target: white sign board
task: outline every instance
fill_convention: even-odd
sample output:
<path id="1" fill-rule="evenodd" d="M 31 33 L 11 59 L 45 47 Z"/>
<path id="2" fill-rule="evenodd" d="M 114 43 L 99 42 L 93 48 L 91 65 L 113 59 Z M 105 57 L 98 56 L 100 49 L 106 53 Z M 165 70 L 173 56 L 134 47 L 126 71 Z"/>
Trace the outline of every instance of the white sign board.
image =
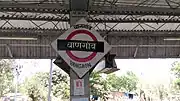
<path id="1" fill-rule="evenodd" d="M 66 32 L 61 35 L 55 40 L 51 43 L 52 46 L 55 50 L 73 70 L 77 75 L 81 78 L 92 68 L 96 65 L 99 60 L 101 59 L 110 51 L 111 47 L 100 35 L 96 30 L 92 29 L 92 27 L 88 25 L 87 21 L 83 19 L 81 19 L 81 20 L 77 22 L 77 24 L 72 27 L 66 31 Z"/>
<path id="2" fill-rule="evenodd" d="M 89 99 L 87 98 L 72 98 L 72 101 L 89 101 Z"/>
<path id="3" fill-rule="evenodd" d="M 74 81 L 74 95 L 84 95 L 84 79 L 77 79 L 75 80 Z"/>

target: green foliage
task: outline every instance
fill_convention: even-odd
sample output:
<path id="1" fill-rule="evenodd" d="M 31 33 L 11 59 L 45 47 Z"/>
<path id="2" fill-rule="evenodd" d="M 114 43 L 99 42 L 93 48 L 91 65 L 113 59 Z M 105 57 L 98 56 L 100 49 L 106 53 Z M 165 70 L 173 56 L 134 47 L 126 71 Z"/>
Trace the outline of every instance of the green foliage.
<path id="1" fill-rule="evenodd" d="M 69 98 L 70 94 L 68 93 L 70 93 L 68 76 L 63 74 L 62 73 L 62 72 L 58 70 L 54 70 L 52 73 L 52 92 L 53 96 L 58 97 L 56 98 L 63 97 L 61 98 L 65 99 Z M 38 77 L 43 84 L 44 87 L 48 88 L 49 82 L 49 73 L 40 73 Z"/>
<path id="2" fill-rule="evenodd" d="M 132 72 L 131 71 L 127 72 L 128 73 L 124 76 L 124 80 L 127 81 L 125 83 L 127 84 L 125 88 L 126 88 L 127 91 L 132 92 L 130 91 L 135 91 L 137 88 L 138 80 L 137 76 Z"/>
<path id="3" fill-rule="evenodd" d="M 134 73 L 132 72 L 128 72 L 124 75 L 123 75 L 120 77 L 119 77 L 114 74 L 112 74 L 108 75 L 106 79 L 105 79 L 98 73 L 92 72 L 94 73 L 91 73 L 90 77 L 91 91 L 91 95 L 96 95 L 100 97 L 104 100 L 108 99 L 107 98 L 107 96 L 111 90 L 125 91 L 132 92 L 130 91 L 135 91 L 137 88 L 138 79 Z"/>
<path id="4" fill-rule="evenodd" d="M 24 88 L 24 92 L 25 91 L 27 95 L 33 99 L 36 99 L 32 101 L 39 101 L 39 99 L 43 99 L 43 101 L 45 101 L 47 96 L 49 81 L 49 73 L 45 72 L 46 73 L 39 72 L 41 73 L 36 73 L 32 78 L 28 79 L 25 81 L 25 85 L 23 85 L 25 88 L 22 87 L 22 92 Z M 60 71 L 55 70 L 54 72 L 53 70 L 52 77 L 52 93 L 54 97 L 66 99 L 69 98 L 70 94 L 69 84 L 67 75 L 63 75 Z M 40 93 L 41 92 L 43 93 Z"/>
<path id="5" fill-rule="evenodd" d="M 180 78 L 177 78 L 174 82 L 175 85 L 174 86 L 176 89 L 180 90 Z"/>
<path id="6" fill-rule="evenodd" d="M 119 77 L 118 78 L 115 74 L 109 75 L 108 75 L 107 79 L 109 84 L 111 85 L 113 90 L 121 91 L 132 92 L 130 91 L 135 91 L 137 89 L 138 79 L 136 75 L 132 72 L 128 71 L 126 74 Z"/>
<path id="7" fill-rule="evenodd" d="M 55 97 L 59 97 L 60 96 L 64 99 L 68 99 L 70 96 L 69 79 L 67 75 L 62 74 L 62 72 L 60 71 L 53 71 L 52 80 L 52 86 L 53 92 L 52 92 Z"/>
<path id="8" fill-rule="evenodd" d="M 12 61 L 10 60 L 0 60 L 0 96 L 2 96 L 12 91 L 13 79 L 14 78 L 13 74 Z"/>
<path id="9" fill-rule="evenodd" d="M 180 90 L 180 62 L 174 62 L 171 69 L 172 72 L 176 78 L 175 82 L 174 80 L 175 88 L 176 88 Z"/>
<path id="10" fill-rule="evenodd" d="M 180 78 L 180 63 L 178 62 L 174 62 L 172 66 L 171 70 L 176 77 L 179 78 Z"/>
<path id="11" fill-rule="evenodd" d="M 90 86 L 91 88 L 90 89 L 91 95 L 95 95 L 100 97 L 101 98 L 105 101 L 107 98 L 108 92 L 109 94 L 110 86 L 107 80 L 102 78 L 102 77 L 99 73 L 93 72 L 92 72 L 90 76 Z"/>
<path id="12" fill-rule="evenodd" d="M 115 75 L 110 75 L 106 78 L 103 78 L 101 74 L 94 72 L 90 74 L 90 89 L 91 95 L 96 95 L 98 96 L 105 101 L 107 98 L 108 93 L 109 95 L 110 90 L 114 89 L 118 89 L 119 90 L 124 89 L 128 91 L 132 91 L 137 89 L 136 85 L 137 85 L 138 80 L 136 76 L 136 75 L 131 72 L 128 72 L 127 74 L 120 77 L 118 77 Z M 24 86 L 28 90 L 24 91 L 33 99 L 36 99 L 32 101 L 36 101 L 40 99 L 41 99 L 45 100 L 45 96 L 47 92 L 48 83 L 49 77 L 49 73 L 38 73 L 30 79 L 28 79 L 27 78 L 26 83 Z M 58 98 L 68 99 L 70 96 L 70 90 L 69 79 L 67 75 L 63 75 L 61 71 L 56 71 L 58 70 L 52 72 L 52 90 L 53 96 L 57 97 Z"/>
<path id="13" fill-rule="evenodd" d="M 32 101 L 38 101 L 42 100 L 43 101 L 47 101 L 47 90 L 43 85 L 42 87 L 43 83 L 42 81 L 41 83 L 41 79 L 45 76 L 43 73 L 38 73 L 32 77 L 25 80 L 24 84 L 22 84 L 20 88 L 21 92 L 23 92 L 30 97 Z"/>
<path id="14" fill-rule="evenodd" d="M 117 90 L 117 91 L 121 90 L 123 86 L 123 82 L 121 81 L 124 79 L 121 79 L 114 74 L 111 74 L 107 76 L 107 80 L 110 85 L 111 85 L 111 89 L 113 90 Z"/>

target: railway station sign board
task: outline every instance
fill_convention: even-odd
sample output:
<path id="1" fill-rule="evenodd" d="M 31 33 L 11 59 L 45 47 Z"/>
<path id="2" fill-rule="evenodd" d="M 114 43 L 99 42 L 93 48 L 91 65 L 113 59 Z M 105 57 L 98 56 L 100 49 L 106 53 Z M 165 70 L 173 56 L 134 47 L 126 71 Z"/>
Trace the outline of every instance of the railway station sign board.
<path id="1" fill-rule="evenodd" d="M 79 77 L 80 78 L 81 78 L 92 68 L 110 51 L 111 47 L 102 37 L 99 33 L 90 26 L 85 19 L 81 19 L 73 26 L 66 31 L 55 40 L 51 43 L 52 47 L 72 69 Z"/>

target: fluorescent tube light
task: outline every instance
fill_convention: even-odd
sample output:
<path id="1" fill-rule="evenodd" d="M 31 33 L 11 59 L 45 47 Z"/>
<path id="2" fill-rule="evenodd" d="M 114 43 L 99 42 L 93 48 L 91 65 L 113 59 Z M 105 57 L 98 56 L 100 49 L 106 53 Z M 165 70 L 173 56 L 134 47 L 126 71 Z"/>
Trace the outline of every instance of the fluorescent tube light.
<path id="1" fill-rule="evenodd" d="M 1 40 L 37 40 L 37 38 L 29 37 L 0 37 Z"/>
<path id="2" fill-rule="evenodd" d="M 166 38 L 163 40 L 168 41 L 173 41 L 180 40 L 180 38 Z"/>

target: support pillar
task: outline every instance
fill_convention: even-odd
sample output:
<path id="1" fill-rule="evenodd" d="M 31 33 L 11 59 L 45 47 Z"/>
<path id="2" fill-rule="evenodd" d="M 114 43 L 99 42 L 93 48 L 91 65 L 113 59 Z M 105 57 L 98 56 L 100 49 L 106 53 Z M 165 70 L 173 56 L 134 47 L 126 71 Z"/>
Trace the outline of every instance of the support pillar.
<path id="1" fill-rule="evenodd" d="M 90 75 L 89 71 L 82 79 L 84 82 L 84 84 L 82 85 L 84 89 L 82 90 L 84 90 L 84 94 L 82 95 L 75 95 L 75 93 L 78 93 L 74 90 L 76 89 L 75 86 L 75 80 L 79 79 L 75 72 L 73 71 L 72 70 L 71 68 L 70 71 L 70 101 L 81 101 L 83 99 L 87 99 L 82 101 L 90 101 L 90 95 L 89 80 L 89 73 Z"/>
<path id="2" fill-rule="evenodd" d="M 89 78 L 90 72 L 87 73 L 83 78 L 79 78 L 74 71 L 71 68 L 70 70 L 70 101 L 90 101 L 90 93 L 89 82 Z M 88 0 L 69 0 L 70 2 L 70 26 L 72 26 L 77 23 L 76 22 L 82 18 L 85 18 L 86 20 L 87 14 L 88 4 Z M 81 94 L 77 94 L 78 92 L 76 85 L 76 82 L 74 81 L 78 80 L 79 79 L 82 81 L 82 88 L 84 89 L 80 89 L 84 91 L 82 93 L 80 90 Z"/>
<path id="3" fill-rule="evenodd" d="M 89 81 L 89 77 L 90 73 L 88 72 L 83 78 L 79 78 L 75 72 L 70 68 L 70 101 L 82 101 L 80 100 L 86 101 L 90 101 L 90 94 Z M 71 26 L 75 24 L 76 22 L 82 18 L 86 18 L 87 14 L 87 12 L 81 11 L 71 11 L 70 14 L 70 24 Z M 75 80 L 77 80 L 80 79 L 83 81 L 83 85 L 82 86 L 84 87 L 82 87 L 84 91 L 82 92 L 85 94 L 78 94 L 80 95 L 75 94 L 78 92 L 74 89 L 76 89 L 75 86 Z"/>

